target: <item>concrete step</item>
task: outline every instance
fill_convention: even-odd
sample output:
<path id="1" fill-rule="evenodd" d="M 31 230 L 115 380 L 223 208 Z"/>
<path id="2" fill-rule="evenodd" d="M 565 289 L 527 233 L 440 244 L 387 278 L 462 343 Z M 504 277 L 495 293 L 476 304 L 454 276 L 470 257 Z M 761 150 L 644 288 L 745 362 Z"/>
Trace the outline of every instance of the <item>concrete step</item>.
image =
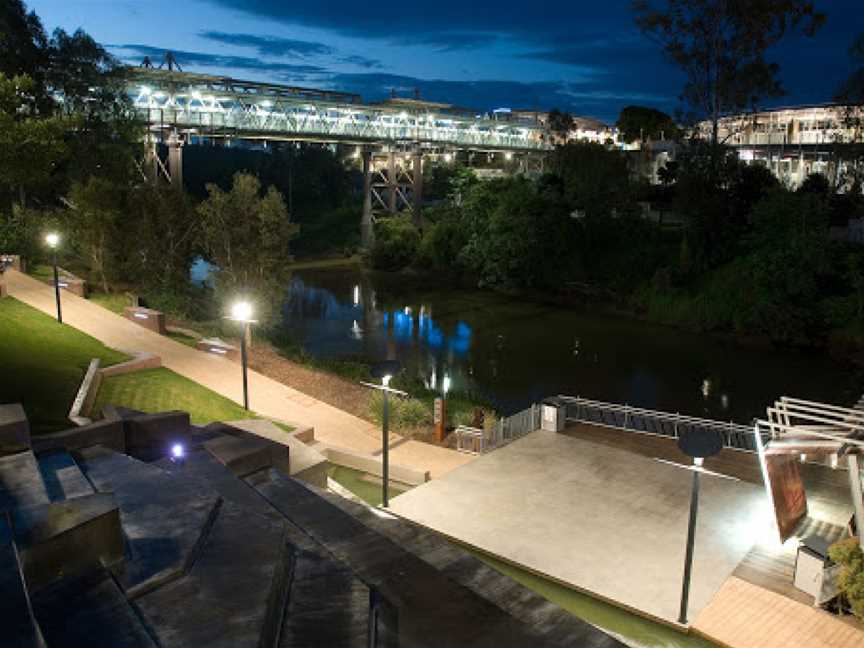
<path id="1" fill-rule="evenodd" d="M 187 573 L 173 581 L 165 583 L 137 598 L 136 605 L 162 645 L 222 647 L 256 646 L 267 629 L 269 603 L 274 584 L 283 583 L 285 545 L 284 524 L 255 515 L 230 502 L 224 502 Z M 274 597 L 277 602 L 285 598 L 278 592 Z"/>
<path id="2" fill-rule="evenodd" d="M 62 578 L 80 575 L 98 567 L 120 564 L 123 559 L 123 542 L 118 509 L 112 493 L 92 493 L 81 497 L 19 509 L 11 515 L 16 545 L 19 549 L 20 563 L 28 587 L 32 593 Z"/>
<path id="3" fill-rule="evenodd" d="M 2 646 L 12 648 L 36 648 L 40 646 L 40 633 L 31 613 L 29 595 L 19 565 L 19 559 L 10 528 L 5 516 L 0 514 L 0 634 Z"/>
<path id="4" fill-rule="evenodd" d="M 297 648 L 315 646 L 327 646 L 331 648 L 367 648 L 369 644 L 370 589 L 354 576 L 346 566 L 320 555 L 300 550 L 295 553 L 289 594 L 279 644 L 280 648 Z"/>
<path id="5" fill-rule="evenodd" d="M 0 511 L 7 510 L 15 510 L 49 502 L 49 498 L 33 453 L 29 450 L 0 458 Z"/>
<path id="6" fill-rule="evenodd" d="M 279 511 L 323 546 L 395 610 L 400 644 L 416 646 L 527 646 L 536 647 L 554 645 L 541 633 L 520 621 L 499 607 L 443 574 L 432 566 L 325 500 L 309 487 L 295 480 L 275 476 L 272 481 L 255 486 Z"/>
<path id="7" fill-rule="evenodd" d="M 126 568 L 116 572 L 117 580 L 130 598 L 134 598 L 187 572 L 200 545 L 205 539 L 214 519 L 221 499 L 216 493 L 199 488 L 179 475 L 171 474 L 158 467 L 96 445 L 81 451 L 79 464 L 90 482 L 101 492 L 113 492 L 120 511 L 120 518 L 126 542 Z"/>
<path id="8" fill-rule="evenodd" d="M 34 612 L 49 648 L 77 648 L 84 646 L 91 648 L 155 648 L 156 644 L 114 580 L 108 572 L 100 569 L 78 578 L 64 580 L 40 591 L 33 599 Z"/>
<path id="9" fill-rule="evenodd" d="M 65 500 L 91 494 L 95 492 L 92 486 L 86 478 L 71 454 L 63 450 L 55 450 L 36 455 L 39 468 L 49 499 L 53 502 Z"/>
<path id="10" fill-rule="evenodd" d="M 394 541 L 401 547 L 416 555 L 443 573 L 542 633 L 548 639 L 559 646 L 610 648 L 621 646 L 620 642 L 525 587 L 442 536 L 406 520 L 381 515 L 367 505 L 356 503 L 331 493 L 322 493 L 322 497 L 371 528 Z"/>

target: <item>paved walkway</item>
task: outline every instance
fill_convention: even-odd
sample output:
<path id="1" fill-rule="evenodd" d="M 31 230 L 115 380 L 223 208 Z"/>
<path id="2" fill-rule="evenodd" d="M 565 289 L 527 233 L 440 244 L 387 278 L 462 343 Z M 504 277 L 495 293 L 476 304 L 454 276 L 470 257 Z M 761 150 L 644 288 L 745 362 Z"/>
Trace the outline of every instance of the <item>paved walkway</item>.
<path id="1" fill-rule="evenodd" d="M 101 341 L 109 347 L 128 352 L 149 352 L 160 356 L 164 366 L 236 402 L 242 402 L 242 385 L 239 365 L 224 358 L 202 352 L 150 331 L 96 304 L 64 291 L 62 295 L 63 318 L 65 323 Z M 374 425 L 251 370 L 249 376 L 250 409 L 263 417 L 314 426 L 316 439 L 330 445 L 370 454 L 381 448 L 381 430 Z M 455 451 L 391 435 L 391 462 L 423 471 L 428 470 L 434 479 L 470 461 L 472 457 Z M 53 287 L 10 269 L 3 275 L 9 294 L 19 300 L 52 316 L 56 314 Z"/>
<path id="2" fill-rule="evenodd" d="M 854 621 L 841 619 L 821 610 L 767 590 L 735 577 L 729 577 L 707 607 L 701 611 L 693 626 L 696 632 L 709 637 L 720 645 L 738 648 L 859 648 L 864 645 L 864 631 Z"/>

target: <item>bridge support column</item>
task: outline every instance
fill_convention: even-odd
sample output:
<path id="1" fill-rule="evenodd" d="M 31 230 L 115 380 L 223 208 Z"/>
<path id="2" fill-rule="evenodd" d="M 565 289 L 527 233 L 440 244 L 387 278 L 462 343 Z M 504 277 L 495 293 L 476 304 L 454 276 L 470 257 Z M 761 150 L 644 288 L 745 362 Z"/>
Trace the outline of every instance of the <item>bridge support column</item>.
<path id="1" fill-rule="evenodd" d="M 397 176 L 398 172 L 396 154 L 393 148 L 389 148 L 387 162 L 387 187 L 388 199 L 387 208 L 390 215 L 397 215 L 397 201 L 399 185 Z"/>
<path id="2" fill-rule="evenodd" d="M 414 149 L 412 157 L 412 182 L 413 186 L 411 207 L 413 224 L 418 228 L 422 227 L 423 180 L 422 157 L 422 153 L 419 147 Z"/>
<path id="3" fill-rule="evenodd" d="M 155 182 L 159 175 L 159 168 L 160 162 L 158 155 L 156 141 L 152 134 L 146 134 L 144 141 L 144 154 L 142 170 L 148 182 Z"/>
<path id="4" fill-rule="evenodd" d="M 177 132 L 173 131 L 168 139 L 168 167 L 171 184 L 182 188 L 183 182 L 182 148 L 183 143 Z"/>
<path id="5" fill-rule="evenodd" d="M 374 244 L 374 229 L 372 217 L 372 152 L 368 150 L 363 150 L 362 154 L 363 176 L 363 208 L 361 220 L 361 244 L 364 249 L 370 249 Z"/>

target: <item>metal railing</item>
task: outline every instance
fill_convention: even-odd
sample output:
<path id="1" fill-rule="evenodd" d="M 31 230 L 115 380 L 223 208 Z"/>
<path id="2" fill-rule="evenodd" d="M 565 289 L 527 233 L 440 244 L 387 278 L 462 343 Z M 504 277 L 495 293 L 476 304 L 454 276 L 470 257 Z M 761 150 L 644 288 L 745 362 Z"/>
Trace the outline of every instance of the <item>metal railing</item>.
<path id="1" fill-rule="evenodd" d="M 566 417 L 568 421 L 589 423 L 595 425 L 617 429 L 677 438 L 684 432 L 710 432 L 720 434 L 724 447 L 752 452 L 757 452 L 754 427 L 728 422 L 724 422 L 653 410 L 587 399 L 579 397 L 560 396 L 566 407 Z"/>
<path id="2" fill-rule="evenodd" d="M 487 430 L 466 426 L 458 426 L 455 432 L 457 441 L 457 451 L 472 454 L 483 454 L 493 449 L 504 446 L 517 439 L 540 428 L 541 422 L 541 407 L 532 403 L 530 407 L 511 416 L 499 418 L 492 427 Z"/>

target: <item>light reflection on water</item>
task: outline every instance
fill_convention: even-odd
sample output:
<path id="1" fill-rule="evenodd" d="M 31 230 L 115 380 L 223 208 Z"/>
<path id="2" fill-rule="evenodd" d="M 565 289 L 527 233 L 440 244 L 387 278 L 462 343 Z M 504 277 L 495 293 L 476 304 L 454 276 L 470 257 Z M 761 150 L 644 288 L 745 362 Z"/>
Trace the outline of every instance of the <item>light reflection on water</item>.
<path id="1" fill-rule="evenodd" d="M 422 288 L 409 278 L 341 270 L 297 271 L 289 284 L 283 312 L 285 326 L 292 337 L 315 357 L 365 360 L 398 359 L 408 373 L 436 390 L 447 373 L 455 391 L 473 390 L 485 396 L 508 414 L 550 395 L 569 394 L 632 405 L 744 423 L 764 414 L 767 404 L 784 394 L 836 403 L 855 402 L 861 394 L 856 374 L 821 354 L 744 347 L 705 336 L 573 308 L 563 308 L 482 292 Z"/>

